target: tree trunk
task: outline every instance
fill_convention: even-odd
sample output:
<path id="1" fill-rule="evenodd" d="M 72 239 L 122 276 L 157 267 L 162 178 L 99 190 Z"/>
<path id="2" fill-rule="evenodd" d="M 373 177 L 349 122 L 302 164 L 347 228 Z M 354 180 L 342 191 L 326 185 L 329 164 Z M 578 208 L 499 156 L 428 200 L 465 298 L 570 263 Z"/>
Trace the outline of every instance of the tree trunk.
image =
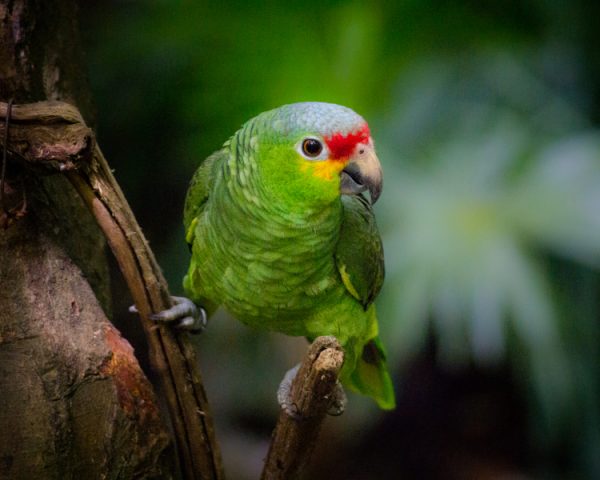
<path id="1" fill-rule="evenodd" d="M 0 478 L 20 479 L 117 478 L 170 478 L 172 470 L 172 449 L 166 428 L 159 415 L 156 399 L 133 354 L 133 350 L 106 318 L 109 300 L 103 237 L 69 183 L 61 176 L 40 176 L 24 170 L 17 162 L 11 161 L 7 165 L 0 219 L 4 226 L 0 236 Z M 76 18 L 76 3 L 72 0 L 0 0 L 0 100 L 24 103 L 49 99 L 66 101 L 77 106 L 91 125 L 91 102 L 83 70 Z"/>

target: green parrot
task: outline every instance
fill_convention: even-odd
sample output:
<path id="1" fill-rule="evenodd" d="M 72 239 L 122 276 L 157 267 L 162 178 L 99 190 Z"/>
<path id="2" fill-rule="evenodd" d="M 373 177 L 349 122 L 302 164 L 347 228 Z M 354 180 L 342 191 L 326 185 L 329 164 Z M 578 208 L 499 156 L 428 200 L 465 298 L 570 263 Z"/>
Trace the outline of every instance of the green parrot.
<path id="1" fill-rule="evenodd" d="M 308 102 L 287 105 L 261 114 L 245 123 L 223 146 L 200 165 L 192 179 L 185 202 L 184 221 L 187 242 L 191 249 L 191 262 L 183 283 L 186 293 L 194 303 L 203 307 L 209 315 L 221 305 L 233 316 L 250 327 L 275 331 L 294 336 L 305 336 L 310 341 L 321 335 L 335 335 L 344 349 L 345 359 L 340 376 L 342 384 L 374 399 L 383 410 L 395 408 L 394 390 L 385 362 L 385 352 L 378 335 L 378 325 L 374 301 L 382 286 L 384 275 L 383 249 L 371 206 L 381 194 L 382 174 L 367 122 L 351 109 L 333 104 Z M 371 202 L 361 193 L 369 189 Z"/>

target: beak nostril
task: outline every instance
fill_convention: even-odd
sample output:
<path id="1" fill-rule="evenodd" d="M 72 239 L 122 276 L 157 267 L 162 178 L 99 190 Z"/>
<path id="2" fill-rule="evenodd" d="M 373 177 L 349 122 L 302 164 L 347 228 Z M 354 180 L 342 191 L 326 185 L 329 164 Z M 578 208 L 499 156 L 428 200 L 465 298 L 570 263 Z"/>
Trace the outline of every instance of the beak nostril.
<path id="1" fill-rule="evenodd" d="M 359 152 L 359 154 L 364 154 L 365 150 L 364 149 L 360 149 Z"/>

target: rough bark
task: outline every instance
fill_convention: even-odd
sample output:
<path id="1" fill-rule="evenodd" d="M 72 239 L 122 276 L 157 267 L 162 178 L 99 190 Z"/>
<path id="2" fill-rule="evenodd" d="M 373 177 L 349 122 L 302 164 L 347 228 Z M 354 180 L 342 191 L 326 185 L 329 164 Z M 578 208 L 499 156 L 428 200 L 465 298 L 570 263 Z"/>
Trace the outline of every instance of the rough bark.
<path id="1" fill-rule="evenodd" d="M 311 345 L 291 385 L 290 396 L 291 403 L 295 408 L 296 414 L 293 416 L 282 410 L 272 436 L 272 440 L 260 480 L 293 480 L 301 478 L 306 474 L 306 468 L 316 444 L 322 423 L 331 404 L 331 400 L 344 359 L 344 353 L 337 339 L 332 336 L 317 337 Z"/>
<path id="2" fill-rule="evenodd" d="M 107 478 L 161 477 L 165 469 L 157 459 L 163 455 L 168 442 L 161 423 L 151 387 L 142 374 L 129 345 L 109 323 L 81 272 L 66 254 L 57 237 L 40 230 L 35 214 L 31 213 L 8 229 L 0 238 L 1 251 L 0 271 L 3 287 L 0 291 L 0 387 L 2 402 L 0 410 L 0 478 L 99 478 L 102 474 Z"/>
<path id="3" fill-rule="evenodd" d="M 107 320 L 108 296 L 107 272 L 102 235 L 69 183 L 60 175 L 42 177 L 24 170 L 12 161 L 8 166 L 5 186 L 6 229 L 0 232 L 0 478 L 66 479 L 71 478 L 168 478 L 173 470 L 170 462 L 172 447 L 156 406 L 156 399 L 128 344 Z M 63 100 L 77 105 L 89 122 L 91 109 L 81 65 L 74 1 L 0 0 L 0 100 L 24 103 L 48 99 Z"/>
<path id="4" fill-rule="evenodd" d="M 167 326 L 159 326 L 147 317 L 152 312 L 161 311 L 171 306 L 167 285 L 146 240 L 89 128 L 85 125 L 79 111 L 70 104 L 56 100 L 18 105 L 13 105 L 0 102 L 0 141 L 7 146 L 6 152 L 33 170 L 41 172 L 56 172 L 67 175 L 101 228 L 116 259 L 136 305 L 149 348 L 151 366 L 158 375 L 173 428 L 183 478 L 222 478 L 223 473 L 210 412 L 195 354 L 187 333 L 175 331 Z M 10 138 L 6 136 L 6 121 L 11 118 Z"/>

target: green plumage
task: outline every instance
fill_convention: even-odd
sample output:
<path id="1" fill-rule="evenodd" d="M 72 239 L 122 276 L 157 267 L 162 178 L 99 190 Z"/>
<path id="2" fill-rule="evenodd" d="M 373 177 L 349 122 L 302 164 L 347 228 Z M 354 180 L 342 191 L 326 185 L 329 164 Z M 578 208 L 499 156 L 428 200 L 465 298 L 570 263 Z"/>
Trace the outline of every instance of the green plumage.
<path id="1" fill-rule="evenodd" d="M 382 408 L 389 409 L 395 406 L 393 388 L 385 364 L 385 355 L 379 338 L 374 301 L 380 289 L 384 278 L 383 250 L 370 204 L 362 195 L 340 195 L 340 174 L 342 162 L 326 159 L 313 160 L 303 157 L 298 147 L 306 136 L 324 139 L 339 131 L 350 132 L 355 123 L 365 121 L 349 109 L 329 104 L 307 103 L 286 106 L 262 114 L 246 123 L 220 150 L 206 159 L 196 171 L 187 194 L 184 215 L 186 237 L 193 255 L 183 284 L 190 297 L 210 312 L 221 305 L 235 317 L 249 326 L 313 338 L 322 335 L 335 335 L 347 353 L 340 378 L 344 384 L 375 399 Z"/>

